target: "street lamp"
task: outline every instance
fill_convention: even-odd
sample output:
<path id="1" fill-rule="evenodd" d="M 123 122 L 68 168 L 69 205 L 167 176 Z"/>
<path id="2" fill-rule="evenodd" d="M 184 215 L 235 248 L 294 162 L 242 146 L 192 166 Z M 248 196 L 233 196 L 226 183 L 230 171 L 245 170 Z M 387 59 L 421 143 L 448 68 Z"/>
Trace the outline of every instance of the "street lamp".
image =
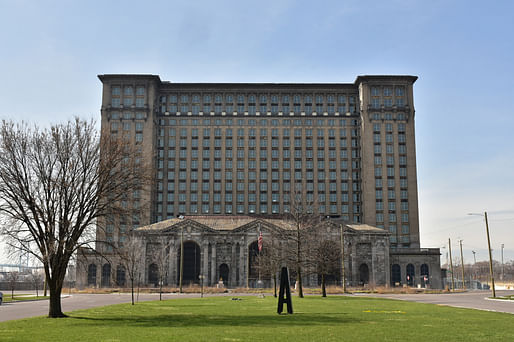
<path id="1" fill-rule="evenodd" d="M 492 255 L 490 241 L 490 236 L 489 232 L 488 223 L 487 212 L 484 212 L 484 214 L 470 213 L 467 215 L 475 215 L 482 216 L 485 218 L 486 230 L 488 245 L 489 258 L 490 274 L 492 289 L 492 293 L 494 299 L 496 297 L 495 288 L 494 278 L 493 269 Z"/>
<path id="2" fill-rule="evenodd" d="M 200 282 L 201 286 L 201 298 L 203 298 L 203 281 L 205 277 L 204 275 L 199 275 Z"/>

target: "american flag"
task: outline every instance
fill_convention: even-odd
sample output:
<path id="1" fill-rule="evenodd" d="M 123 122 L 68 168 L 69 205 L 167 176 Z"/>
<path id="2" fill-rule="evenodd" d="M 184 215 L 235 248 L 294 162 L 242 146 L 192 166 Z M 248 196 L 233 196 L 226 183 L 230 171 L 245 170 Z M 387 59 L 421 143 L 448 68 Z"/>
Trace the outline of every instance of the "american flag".
<path id="1" fill-rule="evenodd" d="M 263 247 L 263 239 L 262 232 L 259 232 L 258 243 L 258 248 L 259 252 L 261 252 Z"/>

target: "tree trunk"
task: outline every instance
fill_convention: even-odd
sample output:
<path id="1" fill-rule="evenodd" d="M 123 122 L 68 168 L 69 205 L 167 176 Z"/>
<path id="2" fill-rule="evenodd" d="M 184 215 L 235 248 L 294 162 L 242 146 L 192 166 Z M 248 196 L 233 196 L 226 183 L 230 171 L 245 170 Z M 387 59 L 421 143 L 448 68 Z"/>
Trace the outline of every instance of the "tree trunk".
<path id="1" fill-rule="evenodd" d="M 277 295 L 277 279 L 276 272 L 273 276 L 274 290 L 274 296 L 276 299 Z"/>
<path id="2" fill-rule="evenodd" d="M 159 291 L 160 297 L 160 301 L 162 301 L 162 279 L 160 282 L 160 293 Z"/>
<path id="3" fill-rule="evenodd" d="M 67 317 L 62 311 L 61 302 L 61 295 L 62 287 L 58 286 L 57 285 L 55 281 L 51 281 L 50 283 L 49 281 L 50 298 L 49 303 L 49 313 L 48 317 L 52 318 L 56 318 Z"/>
<path id="4" fill-rule="evenodd" d="M 297 267 L 297 276 L 298 292 L 299 290 L 298 295 L 301 299 L 302 298 L 304 297 L 303 292 L 302 281 L 301 268 L 299 264 Z"/>
<path id="5" fill-rule="evenodd" d="M 134 305 L 134 281 L 132 277 L 131 282 L 131 291 L 132 305 Z"/>
<path id="6" fill-rule="evenodd" d="M 321 277 L 322 293 L 322 297 L 326 297 L 326 291 L 325 280 L 325 276 L 322 272 Z"/>
<path id="7" fill-rule="evenodd" d="M 14 287 L 15 286 L 11 287 L 11 300 L 14 301 Z"/>

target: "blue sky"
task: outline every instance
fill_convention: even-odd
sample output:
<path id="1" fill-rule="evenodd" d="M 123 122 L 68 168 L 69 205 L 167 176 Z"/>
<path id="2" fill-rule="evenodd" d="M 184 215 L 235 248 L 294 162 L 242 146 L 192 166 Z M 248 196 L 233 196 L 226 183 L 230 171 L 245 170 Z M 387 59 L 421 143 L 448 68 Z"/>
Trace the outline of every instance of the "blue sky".
<path id="1" fill-rule="evenodd" d="M 472 260 L 471 250 L 477 251 L 477 260 L 487 259 L 483 218 L 466 213 L 488 210 L 494 255 L 499 260 L 500 243 L 505 243 L 505 260 L 514 259 L 514 139 L 512 130 L 514 126 L 514 19 L 514 1 L 421 1 L 416 0 L 364 1 L 104 1 L 0 1 L 0 119 L 22 120 L 44 124 L 66 120 L 74 115 L 99 118 L 101 84 L 96 75 L 106 73 L 151 73 L 160 75 L 163 80 L 182 82 L 352 82 L 358 74 L 410 74 L 420 76 L 415 86 L 416 128 L 421 242 L 424 247 L 440 247 L 447 244 L 447 238 L 464 239 L 465 259 Z"/>

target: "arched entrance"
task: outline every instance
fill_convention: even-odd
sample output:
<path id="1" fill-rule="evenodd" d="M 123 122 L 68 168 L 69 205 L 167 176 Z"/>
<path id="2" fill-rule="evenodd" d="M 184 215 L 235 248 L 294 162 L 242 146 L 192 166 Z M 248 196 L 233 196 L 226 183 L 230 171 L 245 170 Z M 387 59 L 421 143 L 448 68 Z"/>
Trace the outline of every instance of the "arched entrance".
<path id="1" fill-rule="evenodd" d="M 392 265 L 391 280 L 392 286 L 399 286 L 401 283 L 401 269 L 400 265 L 396 264 L 394 264 Z"/>
<path id="2" fill-rule="evenodd" d="M 149 266 L 148 279 L 148 283 L 154 285 L 154 286 L 158 286 L 159 284 L 159 275 L 158 266 L 154 263 L 153 263 Z"/>
<path id="3" fill-rule="evenodd" d="M 224 263 L 219 266 L 219 274 L 221 279 L 222 279 L 225 286 L 229 286 L 229 268 L 227 264 Z"/>
<path id="4" fill-rule="evenodd" d="M 184 242 L 183 275 L 183 285 L 188 284 L 195 283 L 199 283 L 200 268 L 200 264 L 201 260 L 200 255 L 200 248 L 198 244 L 193 241 Z M 180 249 L 178 253 L 177 263 L 178 267 L 177 282 L 180 278 Z"/>
<path id="5" fill-rule="evenodd" d="M 425 286 L 424 287 L 429 284 L 430 280 L 429 275 L 429 268 L 427 264 L 422 264 L 420 268 L 420 271 L 422 286 Z"/>
<path id="6" fill-rule="evenodd" d="M 415 282 L 415 278 L 414 280 L 415 274 L 415 269 L 413 264 L 408 264 L 406 268 L 407 280 L 407 285 L 409 286 L 413 286 Z"/>
<path id="7" fill-rule="evenodd" d="M 125 286 L 126 282 L 125 267 L 121 265 L 118 265 L 116 271 L 116 281 L 117 285 L 121 287 Z"/>
<path id="8" fill-rule="evenodd" d="M 88 286 L 96 286 L 96 277 L 97 267 L 95 264 L 91 264 L 89 265 L 88 266 L 88 280 L 87 282 Z"/>
<path id="9" fill-rule="evenodd" d="M 254 240 L 249 246 L 249 280 L 257 280 L 259 275 L 258 258 L 259 253 L 258 246 L 258 242 Z"/>
<path id="10" fill-rule="evenodd" d="M 101 286 L 104 287 L 110 287 L 110 281 L 111 269 L 111 265 L 107 263 L 103 265 L 102 270 Z"/>
<path id="11" fill-rule="evenodd" d="M 359 283 L 360 285 L 364 285 L 369 283 L 369 269 L 367 265 L 367 264 L 362 263 L 359 267 Z"/>

